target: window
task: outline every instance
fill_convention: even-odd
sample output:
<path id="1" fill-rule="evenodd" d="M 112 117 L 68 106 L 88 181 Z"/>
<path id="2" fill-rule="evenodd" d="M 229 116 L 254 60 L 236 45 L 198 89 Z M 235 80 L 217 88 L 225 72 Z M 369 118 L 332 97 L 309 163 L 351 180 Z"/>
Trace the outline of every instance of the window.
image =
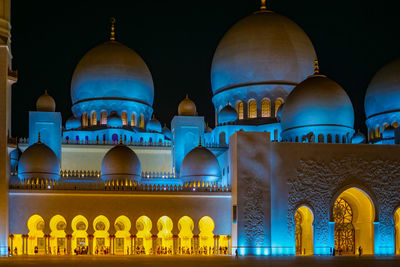
<path id="1" fill-rule="evenodd" d="M 248 103 L 248 118 L 257 118 L 257 104 L 256 100 L 250 100 Z"/>
<path id="2" fill-rule="evenodd" d="M 380 137 L 380 128 L 378 125 L 375 131 L 375 137 L 378 138 Z"/>
<path id="3" fill-rule="evenodd" d="M 398 122 L 393 122 L 392 125 L 394 128 L 398 128 L 399 126 Z"/>
<path id="4" fill-rule="evenodd" d="M 323 134 L 319 134 L 318 137 L 318 143 L 323 143 L 324 141 L 324 135 Z"/>
<path id="5" fill-rule="evenodd" d="M 284 103 L 282 99 L 281 98 L 277 98 L 275 101 L 275 117 L 277 117 L 278 110 L 280 106 Z"/>
<path id="6" fill-rule="evenodd" d="M 271 104 L 269 99 L 267 98 L 263 98 L 265 99 L 262 99 L 261 105 L 262 113 L 262 117 L 270 117 L 271 115 Z"/>
<path id="7" fill-rule="evenodd" d="M 338 134 L 335 136 L 335 143 L 340 143 L 340 138 Z"/>
<path id="8" fill-rule="evenodd" d="M 327 143 L 332 143 L 332 136 L 333 135 L 329 134 L 327 136 Z"/>
<path id="9" fill-rule="evenodd" d="M 135 113 L 131 113 L 131 126 L 136 127 L 137 125 L 136 117 Z"/>
<path id="10" fill-rule="evenodd" d="M 85 111 L 82 115 L 82 125 L 83 127 L 87 127 L 88 125 L 88 115 Z"/>
<path id="11" fill-rule="evenodd" d="M 91 113 L 90 124 L 93 126 L 97 125 L 97 115 L 96 111 L 94 111 Z"/>
<path id="12" fill-rule="evenodd" d="M 128 124 L 128 120 L 127 113 L 125 112 L 121 112 L 121 118 L 123 126 L 126 126 Z"/>
<path id="13" fill-rule="evenodd" d="M 107 113 L 106 111 L 102 111 L 100 115 L 101 116 L 100 120 L 100 124 L 102 125 L 106 125 L 107 123 Z"/>
<path id="14" fill-rule="evenodd" d="M 139 118 L 139 127 L 143 129 L 144 129 L 145 125 L 144 119 L 144 115 L 142 113 Z"/>
<path id="15" fill-rule="evenodd" d="M 242 101 L 238 101 L 236 104 L 236 110 L 238 114 L 238 117 L 240 120 L 244 118 L 243 103 Z"/>

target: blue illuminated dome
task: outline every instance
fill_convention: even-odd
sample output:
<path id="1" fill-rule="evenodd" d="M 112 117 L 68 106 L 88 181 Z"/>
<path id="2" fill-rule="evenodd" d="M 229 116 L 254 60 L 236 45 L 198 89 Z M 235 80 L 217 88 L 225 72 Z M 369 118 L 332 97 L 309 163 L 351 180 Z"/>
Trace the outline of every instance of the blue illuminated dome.
<path id="1" fill-rule="evenodd" d="M 297 137 L 300 142 L 304 136 L 311 134 L 318 140 L 318 135 L 322 140 L 318 142 L 343 142 L 343 137 L 347 143 L 354 132 L 353 128 L 354 124 L 354 111 L 351 101 L 345 91 L 340 85 L 323 75 L 316 73 L 308 78 L 297 86 L 289 95 L 283 108 L 281 121 L 282 131 L 282 138 L 286 141 L 295 141 Z"/>
<path id="2" fill-rule="evenodd" d="M 367 118 L 366 122 L 368 129 L 373 130 L 377 127 L 381 127 L 385 124 L 389 124 L 400 123 L 400 59 L 397 59 L 380 69 L 372 79 L 366 92 L 364 105 L 365 109 L 365 113 Z"/>
<path id="3" fill-rule="evenodd" d="M 141 166 L 140 161 L 135 152 L 127 146 L 122 144 L 118 144 L 109 150 L 105 155 L 102 161 L 101 168 L 101 175 L 102 179 L 106 181 L 115 180 L 125 181 L 126 180 L 133 180 L 140 181 L 141 175 Z"/>
<path id="4" fill-rule="evenodd" d="M 279 97 L 285 98 L 295 86 L 306 78 L 313 71 L 313 62 L 316 57 L 313 45 L 306 33 L 294 22 L 283 16 L 263 9 L 239 21 L 224 35 L 217 48 L 213 58 L 211 73 L 211 82 L 214 95 L 213 102 L 217 110 L 225 106 L 229 102 L 234 104 L 238 100 L 247 100 L 253 97 L 258 101 L 265 97 L 272 99 Z"/>
<path id="5" fill-rule="evenodd" d="M 151 120 L 147 123 L 146 127 L 146 131 L 150 132 L 154 132 L 161 133 L 162 131 L 161 123 L 153 116 Z"/>
<path id="6" fill-rule="evenodd" d="M 221 173 L 219 164 L 217 159 L 211 151 L 204 147 L 200 145 L 192 150 L 185 156 L 181 166 L 180 173 L 180 178 L 185 182 L 201 181 L 212 182 L 219 182 L 221 178 Z"/>
<path id="7" fill-rule="evenodd" d="M 81 59 L 76 68 L 72 77 L 71 94 L 73 105 L 72 110 L 75 116 L 79 117 L 85 112 L 97 111 L 99 113 L 104 110 L 108 112 L 115 111 L 119 113 L 123 111 L 142 113 L 147 117 L 151 116 L 154 93 L 154 88 L 151 74 L 147 66 L 141 57 L 136 52 L 116 41 L 109 41 L 93 48 Z"/>
<path id="8" fill-rule="evenodd" d="M 228 104 L 219 112 L 218 117 L 218 123 L 220 124 L 231 123 L 237 120 L 238 119 L 238 115 L 235 109 L 229 104 Z"/>
<path id="9" fill-rule="evenodd" d="M 21 179 L 33 178 L 58 180 L 60 172 L 60 164 L 56 155 L 51 148 L 40 141 L 28 147 L 22 154 L 19 161 L 18 170 L 18 177 Z"/>
<path id="10" fill-rule="evenodd" d="M 123 126 L 123 123 L 121 118 L 116 111 L 112 111 L 108 117 L 107 120 L 107 126 L 110 127 L 119 128 Z"/>
<path id="11" fill-rule="evenodd" d="M 69 118 L 66 122 L 65 126 L 66 130 L 76 129 L 81 127 L 81 121 L 73 116 Z"/>
<path id="12" fill-rule="evenodd" d="M 351 143 L 354 144 L 361 144 L 366 142 L 366 138 L 364 134 L 360 132 L 356 132 L 358 133 L 354 134 L 351 140 Z"/>

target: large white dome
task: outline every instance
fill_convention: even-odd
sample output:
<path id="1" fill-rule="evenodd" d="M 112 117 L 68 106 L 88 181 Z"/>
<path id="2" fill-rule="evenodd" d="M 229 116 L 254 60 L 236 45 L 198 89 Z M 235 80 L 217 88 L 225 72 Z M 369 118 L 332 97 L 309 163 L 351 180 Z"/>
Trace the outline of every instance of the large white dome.
<path id="1" fill-rule="evenodd" d="M 272 84 L 282 84 L 295 85 L 305 79 L 313 70 L 313 63 L 316 57 L 312 43 L 306 33 L 295 23 L 289 19 L 281 15 L 268 11 L 259 11 L 237 22 L 225 35 L 220 42 L 215 53 L 212 64 L 211 77 L 212 89 L 214 94 L 229 89 L 249 85 Z"/>

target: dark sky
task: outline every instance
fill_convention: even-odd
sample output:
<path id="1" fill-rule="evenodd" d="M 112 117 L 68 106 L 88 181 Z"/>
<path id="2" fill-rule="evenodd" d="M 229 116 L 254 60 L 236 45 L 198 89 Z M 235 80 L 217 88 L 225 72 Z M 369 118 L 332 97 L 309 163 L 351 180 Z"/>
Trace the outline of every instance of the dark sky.
<path id="1" fill-rule="evenodd" d="M 211 100 L 210 71 L 212 57 L 219 41 L 227 31 L 235 22 L 259 9 L 259 0 L 150 1 L 120 0 L 98 1 L 84 0 L 34 1 L 12 0 L 12 36 L 13 68 L 19 70 L 19 81 L 13 87 L 13 136 L 28 136 L 28 111 L 35 109 L 36 99 L 47 89 L 55 99 L 64 121 L 72 115 L 71 111 L 70 84 L 73 71 L 80 58 L 92 47 L 109 39 L 109 17 L 116 17 L 117 40 L 138 52 L 144 59 L 152 73 L 155 89 L 154 109 L 157 118 L 163 123 L 169 123 L 177 111 L 177 106 L 187 92 L 196 103 L 199 115 L 204 115 L 210 124 L 214 125 L 214 112 Z M 356 120 L 355 128 L 365 129 L 363 103 L 365 91 L 374 73 L 385 64 L 400 56 L 400 20 L 398 16 L 399 5 L 393 0 L 370 1 L 352 0 L 343 1 L 323 0 L 267 0 L 268 8 L 291 19 L 301 26 L 310 37 L 319 56 L 321 72 L 325 74 L 343 86 L 349 95 L 355 108 Z"/>

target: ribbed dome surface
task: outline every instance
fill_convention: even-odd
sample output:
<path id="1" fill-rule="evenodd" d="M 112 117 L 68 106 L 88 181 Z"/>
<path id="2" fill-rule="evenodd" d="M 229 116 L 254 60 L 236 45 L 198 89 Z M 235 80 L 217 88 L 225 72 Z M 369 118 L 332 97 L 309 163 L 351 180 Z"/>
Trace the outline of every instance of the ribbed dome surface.
<path id="1" fill-rule="evenodd" d="M 220 168 L 218 161 L 212 152 L 206 148 L 202 146 L 198 146 L 189 152 L 185 157 L 182 163 L 180 171 L 180 178 L 186 181 L 207 181 L 214 182 L 218 181 L 221 177 L 221 173 Z"/>
<path id="2" fill-rule="evenodd" d="M 22 154 L 19 161 L 18 170 L 18 175 L 20 179 L 28 178 L 51 179 L 55 180 L 59 179 L 60 169 L 60 164 L 58 159 L 56 155 L 51 148 L 41 142 L 37 142 L 26 149 Z"/>
<path id="3" fill-rule="evenodd" d="M 282 111 L 281 123 L 283 132 L 288 129 L 299 127 L 316 126 L 328 125 L 335 126 L 341 126 L 353 128 L 354 124 L 354 112 L 352 104 L 348 96 L 342 87 L 335 82 L 324 76 L 320 75 L 321 76 L 311 76 L 297 86 L 295 88 L 290 94 L 287 99 L 284 107 Z"/>
<path id="4" fill-rule="evenodd" d="M 186 98 L 180 102 L 179 106 L 178 107 L 178 115 L 181 116 L 196 116 L 197 112 L 195 103 L 192 100 L 191 101 L 187 95 Z"/>
<path id="5" fill-rule="evenodd" d="M 285 17 L 272 12 L 257 12 L 236 23 L 225 35 L 220 42 L 215 52 L 212 64 L 211 77 L 212 89 L 214 94 L 219 91 L 231 87 L 237 87 L 252 84 L 274 83 L 277 81 L 287 83 L 298 83 L 304 80 L 313 70 L 313 62 L 316 56 L 312 43 L 306 34 L 296 23 Z"/>
<path id="6" fill-rule="evenodd" d="M 237 120 L 238 119 L 238 115 L 235 109 L 229 104 L 222 109 L 221 110 L 218 115 L 218 123 L 221 124 L 233 122 Z"/>
<path id="7" fill-rule="evenodd" d="M 102 161 L 101 168 L 101 175 L 104 180 L 119 180 L 132 179 L 139 180 L 141 176 L 141 165 L 139 159 L 134 151 L 125 145 L 119 144 L 110 149 L 105 155 Z"/>
<path id="8" fill-rule="evenodd" d="M 46 90 L 45 93 L 38 98 L 36 104 L 36 109 L 37 111 L 48 112 L 54 112 L 56 107 L 56 104 L 54 98 L 49 95 L 48 94 Z"/>
<path id="9" fill-rule="evenodd" d="M 397 112 L 400 110 L 400 59 L 397 59 L 380 69 L 373 78 L 368 87 L 365 98 L 365 104 L 364 102 L 366 117 L 368 118 L 373 115 L 381 113 L 388 113 L 392 111 Z"/>
<path id="10" fill-rule="evenodd" d="M 150 106 L 153 104 L 154 90 L 151 73 L 143 60 L 136 52 L 116 41 L 110 41 L 93 48 L 81 59 L 75 70 L 72 78 L 71 95 L 73 105 L 79 101 L 89 101 L 97 99 L 111 98 L 131 100 L 145 103 Z"/>

